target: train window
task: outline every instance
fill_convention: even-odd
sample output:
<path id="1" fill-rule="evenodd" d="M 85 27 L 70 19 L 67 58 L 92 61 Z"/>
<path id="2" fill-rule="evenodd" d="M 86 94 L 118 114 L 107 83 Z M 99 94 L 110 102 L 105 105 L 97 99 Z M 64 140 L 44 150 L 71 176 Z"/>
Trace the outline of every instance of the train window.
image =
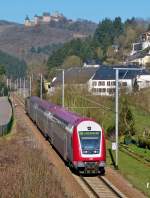
<path id="1" fill-rule="evenodd" d="M 80 141 L 83 155 L 84 154 L 98 154 L 100 149 L 100 131 L 80 131 L 79 133 Z"/>

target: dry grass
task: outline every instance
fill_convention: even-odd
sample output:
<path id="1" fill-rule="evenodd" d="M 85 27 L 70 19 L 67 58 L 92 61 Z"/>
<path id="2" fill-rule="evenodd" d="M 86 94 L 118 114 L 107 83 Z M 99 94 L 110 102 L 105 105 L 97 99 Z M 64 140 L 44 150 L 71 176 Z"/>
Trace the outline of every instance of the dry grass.
<path id="1" fill-rule="evenodd" d="M 12 135 L 11 134 L 11 138 L 1 138 L 0 141 L 0 198 L 13 198 L 17 197 L 26 198 L 36 198 L 55 197 L 59 198 L 60 197 L 70 197 L 65 194 L 64 188 L 61 183 L 61 180 L 52 164 L 48 162 L 45 158 L 42 152 L 38 147 L 33 138 L 27 132 L 23 126 L 16 125 L 17 132 Z"/>

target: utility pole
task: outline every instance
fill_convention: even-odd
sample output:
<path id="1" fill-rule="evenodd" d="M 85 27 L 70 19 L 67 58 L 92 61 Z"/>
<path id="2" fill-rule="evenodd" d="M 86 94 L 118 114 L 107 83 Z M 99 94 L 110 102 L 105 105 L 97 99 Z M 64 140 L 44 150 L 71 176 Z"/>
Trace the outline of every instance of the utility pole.
<path id="1" fill-rule="evenodd" d="M 118 134 L 119 126 L 118 128 L 119 122 L 119 111 L 118 98 L 119 96 L 118 91 L 119 93 L 118 88 L 119 75 L 119 71 L 120 70 L 116 69 L 116 88 L 115 103 L 116 104 L 115 107 L 116 119 L 114 120 L 116 120 L 115 124 L 115 128 L 116 140 L 116 165 L 115 163 L 116 167 L 117 169 L 118 167 Z"/>
<path id="2" fill-rule="evenodd" d="M 139 71 L 144 69 L 141 68 L 115 68 L 114 67 L 115 71 L 116 87 L 115 85 L 116 89 L 115 96 L 115 128 L 116 144 L 115 142 L 116 146 L 115 144 L 116 150 L 116 158 L 115 165 L 117 170 L 118 168 L 118 144 L 119 146 L 118 142 L 118 138 L 119 134 L 118 135 L 119 127 L 119 71 L 121 70 L 125 70 L 127 71 L 124 76 L 123 78 L 124 78 L 128 71 Z"/>
<path id="3" fill-rule="evenodd" d="M 64 109 L 64 68 L 62 71 L 62 106 Z"/>
<path id="4" fill-rule="evenodd" d="M 24 81 L 23 92 L 23 96 L 25 99 L 26 94 L 25 93 L 26 83 L 26 79 L 24 77 Z"/>
<path id="5" fill-rule="evenodd" d="M 7 77 L 7 89 L 9 85 L 9 79 Z"/>
<path id="6" fill-rule="evenodd" d="M 18 93 L 18 87 L 19 89 L 18 82 L 18 77 L 17 80 L 17 95 Z"/>
<path id="7" fill-rule="evenodd" d="M 29 90 L 29 95 L 31 98 L 32 93 L 31 95 L 32 91 L 32 83 L 31 79 L 32 80 L 30 75 L 30 79 Z"/>
<path id="8" fill-rule="evenodd" d="M 10 79 L 9 85 L 10 87 L 10 93 L 11 91 L 11 77 Z"/>
<path id="9" fill-rule="evenodd" d="M 42 99 L 43 98 L 42 93 L 43 95 L 43 88 L 42 90 L 43 86 L 42 88 L 43 84 L 42 80 L 43 82 L 43 77 L 41 73 L 40 78 L 40 98 Z"/>
<path id="10" fill-rule="evenodd" d="M 20 87 L 19 85 L 20 89 L 20 96 L 21 94 L 21 89 L 22 83 L 22 79 L 20 77 Z"/>
<path id="11" fill-rule="evenodd" d="M 65 107 L 64 102 L 64 96 L 65 98 L 64 93 L 65 95 L 64 90 L 64 69 L 56 69 L 62 71 L 62 107 L 64 108 Z"/>

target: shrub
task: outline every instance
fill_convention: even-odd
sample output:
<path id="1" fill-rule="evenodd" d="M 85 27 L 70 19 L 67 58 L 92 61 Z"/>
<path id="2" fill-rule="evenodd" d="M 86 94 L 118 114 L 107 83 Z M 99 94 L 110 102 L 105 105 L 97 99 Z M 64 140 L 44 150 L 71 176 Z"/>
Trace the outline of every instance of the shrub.
<path id="1" fill-rule="evenodd" d="M 143 137 L 139 137 L 138 142 L 138 146 L 142 148 L 146 148 L 150 149 L 150 139 L 147 139 Z"/>

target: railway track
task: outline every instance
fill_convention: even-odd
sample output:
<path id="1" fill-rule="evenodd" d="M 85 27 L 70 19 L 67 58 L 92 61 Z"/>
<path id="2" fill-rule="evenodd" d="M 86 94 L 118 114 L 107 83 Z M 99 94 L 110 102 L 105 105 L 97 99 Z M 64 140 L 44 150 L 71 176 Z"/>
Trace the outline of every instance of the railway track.
<path id="1" fill-rule="evenodd" d="M 76 180 L 81 186 L 83 188 L 90 198 L 94 197 L 98 197 L 107 198 L 107 197 L 111 198 L 115 197 L 114 198 L 118 197 L 125 198 L 125 195 L 124 195 L 117 189 L 104 177 L 85 177 L 73 175 Z M 20 105 L 23 109 L 24 111 L 24 99 L 19 96 L 15 95 L 15 100 L 17 103 L 17 105 Z"/>
<path id="2" fill-rule="evenodd" d="M 77 181 L 82 187 L 89 196 L 91 198 L 118 198 L 128 198 L 122 193 L 114 186 L 103 176 L 96 176 L 90 177 L 92 176 L 86 177 L 73 175 L 76 179 Z"/>
<path id="3" fill-rule="evenodd" d="M 149 167 L 150 167 L 150 162 L 148 160 L 144 159 L 144 157 L 137 155 L 137 154 L 130 151 L 125 147 L 123 145 L 119 145 L 119 150 L 124 153 L 130 156 L 140 162 L 144 164 Z"/>

